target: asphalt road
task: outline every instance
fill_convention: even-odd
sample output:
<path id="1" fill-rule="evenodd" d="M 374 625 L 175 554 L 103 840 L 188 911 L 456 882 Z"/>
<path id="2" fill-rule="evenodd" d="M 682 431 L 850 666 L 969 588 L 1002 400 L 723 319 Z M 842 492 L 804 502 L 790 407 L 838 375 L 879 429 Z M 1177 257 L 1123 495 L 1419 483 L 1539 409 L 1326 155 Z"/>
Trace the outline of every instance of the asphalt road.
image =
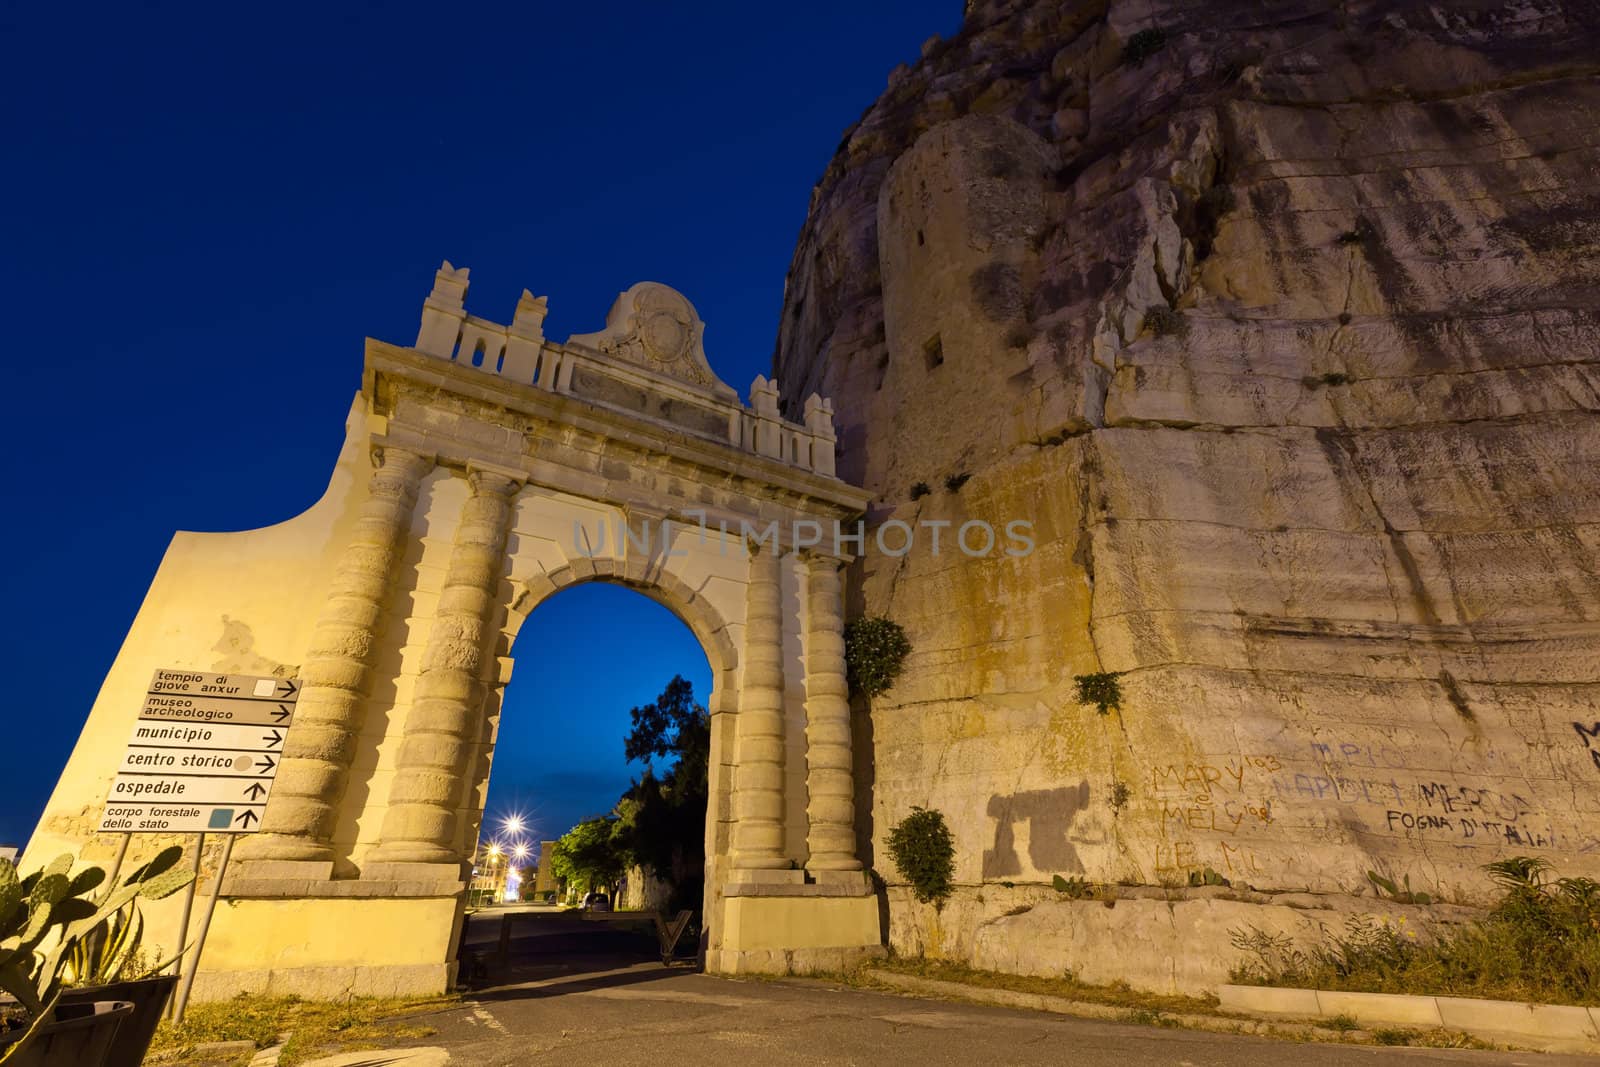
<path id="1" fill-rule="evenodd" d="M 1297 1043 L 1078 1019 L 999 1008 L 953 1004 L 808 983 L 730 980 L 628 959 L 615 938 L 585 938 L 584 927 L 569 919 L 556 921 L 519 942 L 516 967 L 498 977 L 503 984 L 468 995 L 466 1004 L 426 1020 L 439 1032 L 413 1043 L 448 1049 L 450 1062 L 478 1065 L 571 1064 L 654 1067 L 677 1063 L 722 1067 L 829 1065 L 952 1067 L 1023 1065 L 1250 1067 L 1399 1064 L 1578 1065 L 1597 1067 L 1599 1058 L 1522 1053 L 1495 1053 Z"/>

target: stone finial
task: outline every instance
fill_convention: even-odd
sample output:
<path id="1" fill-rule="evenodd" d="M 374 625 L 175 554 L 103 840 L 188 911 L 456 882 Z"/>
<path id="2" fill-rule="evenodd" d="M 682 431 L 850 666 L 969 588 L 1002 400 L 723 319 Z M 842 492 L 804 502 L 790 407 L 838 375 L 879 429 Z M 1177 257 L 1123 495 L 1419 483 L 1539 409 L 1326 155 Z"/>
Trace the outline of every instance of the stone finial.
<path id="1" fill-rule="evenodd" d="M 759 415 L 778 416 L 779 390 L 776 380 L 770 381 L 764 376 L 758 374 L 752 383 L 750 392 L 751 406 Z"/>
<path id="2" fill-rule="evenodd" d="M 436 274 L 433 288 L 428 298 L 428 302 L 444 308 L 459 309 L 464 308 L 464 301 L 469 282 L 469 267 L 456 268 L 446 259 Z"/>
<path id="3" fill-rule="evenodd" d="M 542 325 L 548 310 L 546 296 L 534 297 L 529 290 L 524 289 L 516 307 L 511 328 L 514 332 L 533 338 L 543 339 Z"/>
<path id="4" fill-rule="evenodd" d="M 815 435 L 831 438 L 835 436 L 833 421 L 833 411 L 831 400 L 823 398 L 813 392 L 807 399 L 804 410 L 805 425 Z"/>
<path id="5" fill-rule="evenodd" d="M 818 473 L 831 476 L 836 474 L 836 462 L 835 453 L 836 437 L 831 400 L 812 393 L 807 399 L 804 410 L 805 424 L 812 437 L 811 450 L 811 467 Z"/>
<path id="6" fill-rule="evenodd" d="M 452 357 L 465 315 L 464 302 L 469 282 L 469 268 L 454 268 L 447 259 L 436 273 L 433 289 L 424 302 L 416 347 L 420 351 L 447 360 Z"/>

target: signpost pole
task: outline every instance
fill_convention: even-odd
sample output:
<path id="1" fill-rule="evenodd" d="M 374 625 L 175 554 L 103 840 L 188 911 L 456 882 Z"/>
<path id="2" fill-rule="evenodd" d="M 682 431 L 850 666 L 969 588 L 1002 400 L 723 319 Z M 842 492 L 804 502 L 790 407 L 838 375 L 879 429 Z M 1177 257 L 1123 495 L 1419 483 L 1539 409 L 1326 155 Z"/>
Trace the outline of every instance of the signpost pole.
<path id="1" fill-rule="evenodd" d="M 189 957 L 178 993 L 173 1018 L 174 1025 L 181 1025 L 190 993 L 223 881 L 235 838 L 235 834 L 227 834 L 221 859 L 210 891 L 197 936 L 193 955 Z"/>
<path id="2" fill-rule="evenodd" d="M 123 834 L 112 863 L 101 899 L 108 897 L 115 889 L 133 834 L 129 832 Z"/>
<path id="3" fill-rule="evenodd" d="M 187 941 L 193 902 L 200 874 L 206 835 L 202 832 L 197 835 L 195 851 L 192 867 L 194 878 L 186 888 L 178 929 L 178 939 L 179 956 L 172 962 L 179 975 L 183 973 L 184 946 Z M 175 1001 L 168 999 L 166 1015 L 172 1017 Z"/>

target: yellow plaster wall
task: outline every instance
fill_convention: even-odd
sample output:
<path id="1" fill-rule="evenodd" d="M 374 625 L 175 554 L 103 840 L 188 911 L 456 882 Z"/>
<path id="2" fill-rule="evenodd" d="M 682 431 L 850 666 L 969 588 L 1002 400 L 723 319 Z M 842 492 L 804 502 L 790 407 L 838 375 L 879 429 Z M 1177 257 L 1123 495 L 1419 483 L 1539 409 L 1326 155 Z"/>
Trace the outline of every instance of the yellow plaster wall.
<path id="1" fill-rule="evenodd" d="M 220 533 L 179 532 L 174 536 L 142 604 L 86 718 L 85 724 L 23 855 L 20 869 L 32 871 L 65 852 L 102 865 L 110 863 L 121 835 L 97 833 L 103 802 L 132 730 L 152 673 L 162 666 L 255 674 L 293 674 L 305 653 L 332 570 L 366 492 L 368 426 L 365 402 L 358 394 L 346 420 L 346 437 L 325 493 L 311 508 L 284 522 L 257 530 Z M 136 835 L 128 853 L 130 865 L 175 842 L 192 849 L 192 835 Z M 158 907 L 149 914 L 153 922 L 148 940 L 170 947 L 178 942 L 176 907 Z M 80 711 L 64 707 L 53 712 L 68 719 Z"/>
<path id="2" fill-rule="evenodd" d="M 450 942 L 457 902 L 449 898 L 386 899 L 380 898 L 274 900 L 256 899 L 222 901 L 217 907 L 205 950 L 206 971 L 250 971 L 311 967 L 354 966 L 374 967 L 437 964 L 453 957 L 454 947 Z"/>

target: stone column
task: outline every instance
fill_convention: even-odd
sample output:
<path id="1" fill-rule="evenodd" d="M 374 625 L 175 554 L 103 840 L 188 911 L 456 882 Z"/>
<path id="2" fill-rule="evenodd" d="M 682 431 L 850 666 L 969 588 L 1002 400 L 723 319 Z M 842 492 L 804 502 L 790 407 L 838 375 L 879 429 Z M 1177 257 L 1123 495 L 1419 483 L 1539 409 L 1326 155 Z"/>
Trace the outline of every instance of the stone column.
<path id="1" fill-rule="evenodd" d="M 807 601 L 806 702 L 808 853 L 808 871 L 856 871 L 863 867 L 855 855 L 854 800 L 851 723 L 843 639 L 843 609 L 838 560 L 818 555 L 808 561 Z"/>
<path id="2" fill-rule="evenodd" d="M 489 647 L 514 496 L 523 483 L 519 476 L 473 468 L 468 475 L 473 493 L 464 506 L 409 712 L 378 845 L 368 858 L 365 873 L 372 873 L 374 863 L 457 863 L 464 859 L 458 848 L 457 821 L 465 792 L 469 758 L 481 735 L 486 676 L 494 670 Z"/>
<path id="3" fill-rule="evenodd" d="M 433 458 L 388 445 L 375 451 L 368 496 L 349 543 L 342 552 L 301 672 L 303 687 L 284 746 L 284 753 L 259 832 L 239 843 L 238 859 L 330 862 L 333 858 L 332 838 L 338 807 L 344 797 L 355 737 L 359 732 L 373 664 L 380 654 L 379 629 L 396 562 L 403 553 L 422 476 L 432 467 Z"/>
<path id="4" fill-rule="evenodd" d="M 749 564 L 745 644 L 736 727 L 731 865 L 735 870 L 786 869 L 791 863 L 784 853 L 784 804 L 783 781 L 784 741 L 783 710 L 784 685 L 780 589 L 780 550 L 775 543 L 756 547 Z"/>

